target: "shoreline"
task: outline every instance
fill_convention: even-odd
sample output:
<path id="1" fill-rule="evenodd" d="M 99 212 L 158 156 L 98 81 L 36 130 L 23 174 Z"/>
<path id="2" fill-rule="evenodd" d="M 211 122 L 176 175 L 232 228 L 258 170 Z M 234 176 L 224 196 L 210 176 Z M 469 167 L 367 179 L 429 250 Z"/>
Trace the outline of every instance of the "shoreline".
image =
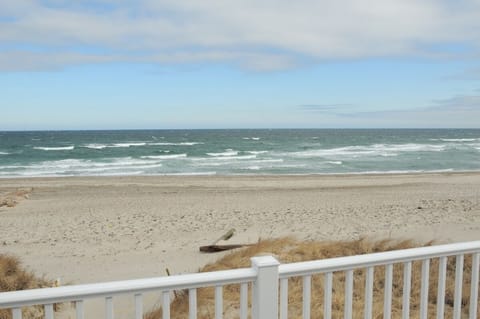
<path id="1" fill-rule="evenodd" d="M 384 172 L 378 171 L 338 173 L 303 173 L 267 174 L 269 173 L 261 174 L 252 173 L 236 174 L 204 174 L 200 173 L 190 174 L 175 173 L 169 174 L 142 174 L 138 175 L 132 174 L 120 175 L 75 175 L 41 176 L 14 176 L 0 177 L 0 181 L 33 180 L 78 179 L 90 178 L 97 179 L 126 179 L 130 178 L 133 179 L 150 178 L 154 179 L 161 178 L 241 178 L 245 177 L 248 178 L 264 178 L 315 177 L 350 177 L 363 176 L 367 177 L 382 176 L 410 176 L 433 175 L 462 175 L 466 174 L 471 175 L 480 175 L 480 170 L 455 170 L 445 169 L 443 170 L 419 171 L 388 171 Z"/>

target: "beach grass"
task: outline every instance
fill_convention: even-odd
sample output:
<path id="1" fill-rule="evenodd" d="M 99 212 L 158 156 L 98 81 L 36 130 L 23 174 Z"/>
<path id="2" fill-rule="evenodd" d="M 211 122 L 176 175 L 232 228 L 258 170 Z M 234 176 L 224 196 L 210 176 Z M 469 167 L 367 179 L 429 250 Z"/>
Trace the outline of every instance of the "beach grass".
<path id="1" fill-rule="evenodd" d="M 46 280 L 45 278 L 36 276 L 33 272 L 27 271 L 22 265 L 18 258 L 10 255 L 0 254 L 0 292 L 4 292 L 22 290 L 49 287 L 53 286 L 54 282 Z M 23 318 L 32 319 L 43 318 L 44 314 L 43 307 L 37 306 L 39 307 L 28 307 L 23 309 L 22 312 Z M 12 319 L 10 310 L 0 309 L 0 319 Z"/>
<path id="2" fill-rule="evenodd" d="M 393 240 L 372 240 L 362 239 L 350 241 L 301 241 L 291 238 L 279 238 L 281 239 L 263 240 L 250 247 L 236 250 L 213 263 L 207 265 L 198 271 L 207 272 L 237 268 L 250 267 L 251 263 L 250 258 L 257 255 L 272 254 L 283 263 L 288 263 L 329 258 L 387 251 L 432 245 L 432 241 L 421 246 L 410 240 L 397 241 Z M 301 276 L 289 279 L 288 292 L 288 317 L 293 319 L 302 318 L 302 297 L 303 289 Z M 376 267 L 374 275 L 373 296 L 373 318 L 383 318 L 385 267 Z M 393 266 L 392 312 L 392 318 L 401 318 L 402 312 L 403 280 L 403 264 Z M 354 271 L 353 318 L 364 318 L 365 269 L 359 269 Z M 345 272 L 337 272 L 333 277 L 332 318 L 343 318 L 345 294 L 344 295 L 345 277 Z M 313 275 L 311 285 L 311 319 L 323 319 L 323 298 L 324 284 L 323 275 Z M 420 306 L 421 262 L 417 261 L 412 263 L 412 274 L 410 308 L 410 318 L 419 318 Z M 214 295 L 214 288 L 201 288 L 197 290 L 198 319 L 207 319 L 214 318 L 215 314 Z M 240 289 L 239 285 L 226 285 L 223 290 L 224 318 L 239 318 L 239 297 Z M 447 264 L 447 276 L 445 298 L 445 317 L 452 317 L 454 296 L 455 257 L 449 257 Z M 436 318 L 438 259 L 431 259 L 430 264 L 430 273 L 428 303 L 428 318 Z M 172 318 L 188 318 L 188 291 L 181 291 L 176 293 L 171 305 L 171 312 Z M 465 256 L 463 281 L 462 306 L 462 316 L 468 314 L 470 288 L 471 266 L 471 256 Z M 162 309 L 159 307 L 146 314 L 144 319 L 162 319 Z M 480 311 L 476 316 L 480 317 Z"/>

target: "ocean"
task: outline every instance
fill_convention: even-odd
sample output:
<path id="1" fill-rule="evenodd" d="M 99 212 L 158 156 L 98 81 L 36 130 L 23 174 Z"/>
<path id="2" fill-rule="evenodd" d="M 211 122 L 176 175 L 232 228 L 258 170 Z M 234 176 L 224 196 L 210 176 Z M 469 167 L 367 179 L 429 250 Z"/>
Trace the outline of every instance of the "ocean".
<path id="1" fill-rule="evenodd" d="M 246 130 L 127 130 L 105 131 L 56 131 L 0 132 L 0 178 L 21 177 L 153 175 L 237 175 L 260 174 L 328 174 L 433 172 L 480 171 L 480 129 L 270 129 Z"/>

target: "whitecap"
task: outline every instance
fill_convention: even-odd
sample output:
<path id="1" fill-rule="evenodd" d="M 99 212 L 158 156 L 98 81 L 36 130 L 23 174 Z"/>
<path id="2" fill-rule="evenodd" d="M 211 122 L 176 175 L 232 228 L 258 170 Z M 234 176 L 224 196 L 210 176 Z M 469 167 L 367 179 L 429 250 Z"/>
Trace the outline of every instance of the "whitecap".
<path id="1" fill-rule="evenodd" d="M 258 155 L 259 154 L 264 154 L 269 152 L 267 151 L 247 151 L 246 153 Z"/>
<path id="2" fill-rule="evenodd" d="M 0 152 L 0 155 L 8 155 L 11 153 L 5 152 Z"/>
<path id="3" fill-rule="evenodd" d="M 64 147 L 33 147 L 34 149 L 48 151 L 55 151 L 68 150 L 72 150 L 76 147 L 72 146 L 66 146 Z"/>
<path id="4" fill-rule="evenodd" d="M 177 143 L 169 142 L 157 142 L 155 143 L 148 143 L 148 145 L 157 146 L 191 146 L 204 144 L 205 143 L 199 142 L 181 142 Z"/>
<path id="5" fill-rule="evenodd" d="M 109 147 L 120 147 L 120 148 L 124 147 L 139 146 L 144 146 L 148 143 L 142 142 L 133 142 L 129 143 L 116 143 Z"/>
<path id="6" fill-rule="evenodd" d="M 228 149 L 224 151 L 226 152 L 216 153 L 206 153 L 207 155 L 215 157 L 235 156 L 238 155 L 238 151 L 234 151 L 233 149 Z"/>
<path id="7" fill-rule="evenodd" d="M 159 155 L 143 156 L 140 158 L 149 159 L 168 159 L 183 158 L 187 157 L 187 154 L 172 154 L 170 155 Z"/>
<path id="8" fill-rule="evenodd" d="M 108 147 L 108 145 L 102 144 L 98 144 L 92 143 L 94 144 L 87 144 L 83 146 L 83 147 L 91 149 L 103 149 Z"/>
<path id="9" fill-rule="evenodd" d="M 448 138 L 443 138 L 439 140 L 442 140 L 440 141 L 451 142 L 470 142 L 478 140 L 479 139 L 473 138 L 458 138 L 456 139 L 452 138 L 446 139 Z"/>

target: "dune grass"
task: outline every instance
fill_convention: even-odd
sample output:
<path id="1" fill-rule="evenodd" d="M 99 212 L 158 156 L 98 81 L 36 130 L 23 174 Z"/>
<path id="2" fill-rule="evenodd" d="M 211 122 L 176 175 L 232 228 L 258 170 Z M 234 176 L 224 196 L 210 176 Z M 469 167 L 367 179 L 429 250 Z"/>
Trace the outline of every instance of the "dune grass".
<path id="1" fill-rule="evenodd" d="M 328 242 L 300 241 L 290 238 L 259 241 L 256 245 L 246 248 L 237 250 L 227 255 L 216 262 L 203 267 L 199 272 L 205 272 L 246 267 L 250 267 L 250 258 L 255 255 L 268 254 L 273 254 L 283 263 L 287 263 L 379 252 L 418 247 L 413 241 L 404 241 L 382 240 L 374 241 L 363 239 L 351 241 Z M 288 317 L 293 319 L 302 318 L 302 278 L 290 278 L 289 283 L 289 300 Z M 353 308 L 353 318 L 364 318 L 364 305 L 365 273 L 364 269 L 355 270 L 354 277 Z M 393 274 L 392 307 L 392 318 L 401 318 L 402 308 L 403 282 L 403 265 L 395 265 Z M 345 275 L 342 271 L 334 274 L 333 284 L 332 318 L 343 318 Z M 239 318 L 239 285 L 228 285 L 223 288 L 224 318 Z M 419 318 L 420 302 L 421 262 L 414 262 L 412 266 L 412 285 L 410 303 L 410 318 Z M 374 278 L 373 318 L 383 318 L 384 288 L 384 267 L 376 267 Z M 316 275 L 312 277 L 311 309 L 311 318 L 318 319 L 323 318 L 323 290 L 324 284 L 322 275 Z M 203 319 L 214 318 L 214 288 L 202 288 L 197 290 L 198 318 Z M 432 259 L 430 263 L 430 274 L 428 308 L 428 318 L 435 318 L 436 314 L 438 267 L 438 259 Z M 454 288 L 455 258 L 448 258 L 445 303 L 445 318 L 452 317 Z M 171 304 L 171 312 L 172 318 L 188 318 L 188 291 L 182 291 L 177 293 Z M 468 314 L 471 270 L 471 256 L 465 256 L 463 282 L 462 315 Z M 146 314 L 145 319 L 162 319 L 162 311 L 160 307 Z M 480 311 L 476 316 L 480 318 Z M 428 243 L 422 246 L 432 245 Z"/>
<path id="2" fill-rule="evenodd" d="M 33 190 L 32 188 L 21 188 L 10 192 L 0 193 L 0 208 L 6 206 L 4 207 L 12 208 L 16 206 L 21 200 L 29 198 L 30 194 Z"/>
<path id="3" fill-rule="evenodd" d="M 23 268 L 18 258 L 8 255 L 0 254 L 0 292 L 13 291 L 46 287 L 50 287 L 54 284 L 44 278 L 36 277 L 33 273 L 28 271 Z M 23 310 L 23 318 L 30 319 L 43 318 L 44 314 L 43 307 L 28 307 Z M 0 309 L 0 319 L 11 319 L 11 310 Z"/>

